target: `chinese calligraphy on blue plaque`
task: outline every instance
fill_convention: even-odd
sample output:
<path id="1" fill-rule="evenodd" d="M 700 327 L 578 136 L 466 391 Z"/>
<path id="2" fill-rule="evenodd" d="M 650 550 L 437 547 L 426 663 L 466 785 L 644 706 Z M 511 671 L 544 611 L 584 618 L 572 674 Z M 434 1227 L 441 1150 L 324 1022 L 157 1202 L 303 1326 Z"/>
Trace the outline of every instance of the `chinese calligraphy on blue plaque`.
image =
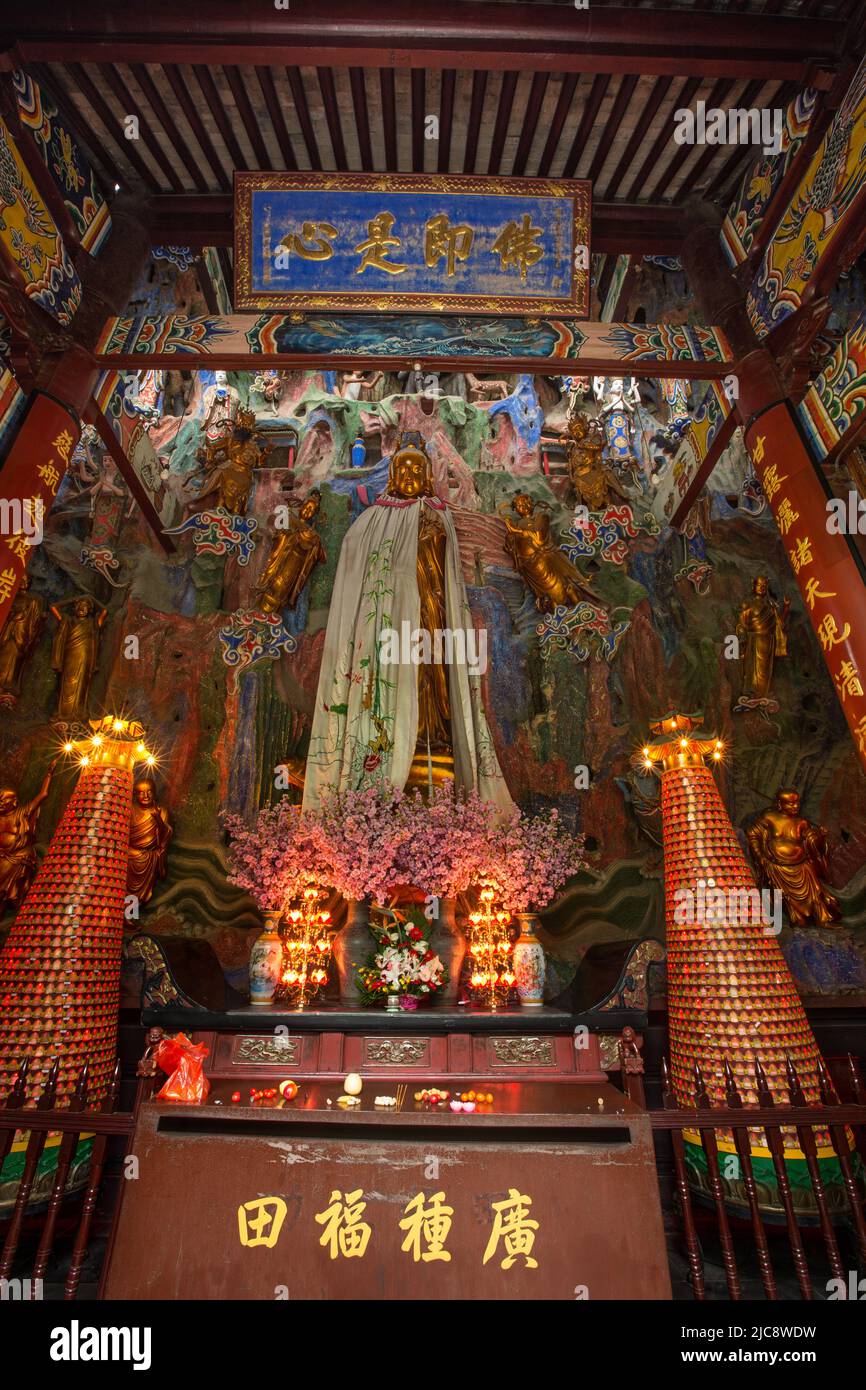
<path id="1" fill-rule="evenodd" d="M 412 175 L 269 174 L 242 172 L 235 176 L 236 308 L 245 309 L 408 311 L 413 309 L 588 314 L 590 185 L 586 182 Z"/>

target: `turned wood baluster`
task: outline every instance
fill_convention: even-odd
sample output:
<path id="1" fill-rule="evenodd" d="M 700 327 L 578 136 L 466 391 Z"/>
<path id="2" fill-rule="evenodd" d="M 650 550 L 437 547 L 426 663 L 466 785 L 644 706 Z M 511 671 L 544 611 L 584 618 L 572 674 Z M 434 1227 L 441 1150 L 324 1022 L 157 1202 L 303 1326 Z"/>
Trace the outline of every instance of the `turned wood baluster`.
<path id="1" fill-rule="evenodd" d="M 109 1135 L 97 1134 L 94 1139 L 90 1170 L 90 1178 L 85 1194 L 82 1210 L 64 1290 L 64 1301 L 75 1299 L 88 1243 L 91 1223 L 100 1187 Z M 102 1108 L 104 1113 L 111 1113 L 116 1107 L 122 1077 L 119 1058 L 115 1066 L 110 1089 Z"/>
<path id="2" fill-rule="evenodd" d="M 796 1129 L 801 1148 L 805 1156 L 817 1207 L 821 1229 L 833 1275 L 844 1282 L 846 1278 L 826 1200 L 826 1193 L 821 1175 L 813 1126 L 797 1124 Z M 786 1072 L 790 1102 L 794 1106 L 807 1106 L 807 1101 L 796 1069 L 790 1057 L 786 1057 Z"/>
<path id="3" fill-rule="evenodd" d="M 863 1205 L 859 1190 L 851 1168 L 850 1149 L 847 1140 L 848 1131 L 844 1125 L 830 1123 L 829 1127 L 832 1143 L 838 1159 L 856 1232 L 861 1259 L 866 1263 L 866 1222 L 864 1218 Z M 818 1081 L 822 1102 L 825 1107 L 831 1108 L 839 1105 L 840 1101 L 829 1072 L 822 1058 L 818 1059 Z"/>
<path id="4" fill-rule="evenodd" d="M 642 1109 L 646 1109 L 646 1101 L 643 1078 L 644 1066 L 640 1050 L 643 1041 L 631 1026 L 626 1026 L 623 1030 L 618 1046 L 622 1085 L 625 1095 Z"/>
<path id="5" fill-rule="evenodd" d="M 764 1127 L 768 1147 L 772 1157 L 779 1191 L 785 1213 L 786 1227 L 799 1286 L 804 1300 L 812 1300 L 813 1296 L 808 1266 L 794 1209 L 784 1156 L 784 1147 L 780 1125 L 769 1124 Z M 760 1060 L 755 1058 L 755 1076 L 759 1105 L 763 1108 L 774 1108 L 775 1103 L 766 1074 Z"/>
<path id="6" fill-rule="evenodd" d="M 761 1216 L 751 1160 L 751 1146 L 748 1130 L 734 1127 L 733 1134 L 749 1203 L 753 1234 L 756 1245 L 762 1282 L 768 1300 L 777 1300 L 777 1291 L 764 1226 Z M 743 1104 L 730 1063 L 725 1059 L 723 1064 L 724 1068 L 726 1100 L 728 1108 L 734 1110 L 743 1110 Z"/>
<path id="7" fill-rule="evenodd" d="M 18 1109 L 23 1107 L 26 1094 L 26 1085 L 29 1068 L 29 1059 L 25 1058 L 20 1064 L 16 1077 L 3 1105 L 3 1109 Z M 0 1130 L 0 1169 L 12 1147 L 16 1130 L 13 1126 L 8 1129 Z"/>
<path id="8" fill-rule="evenodd" d="M 848 1057 L 848 1071 L 856 1104 L 866 1105 L 866 1095 L 860 1075 L 858 1062 L 849 1052 Z"/>
<path id="9" fill-rule="evenodd" d="M 671 1135 L 677 1186 L 681 1202 L 685 1240 L 695 1298 L 702 1301 L 706 1299 L 706 1294 L 702 1253 L 695 1226 L 685 1162 L 683 1137 L 680 1129 L 671 1129 Z M 662 1058 L 663 1105 L 665 1109 L 674 1110 L 678 1108 L 672 1087 L 667 1059 Z"/>
<path id="10" fill-rule="evenodd" d="M 699 1131 L 702 1147 L 707 1160 L 708 1178 L 716 1211 L 723 1261 L 728 1289 L 732 1300 L 738 1300 L 742 1297 L 735 1255 L 725 1204 L 725 1200 L 718 1159 L 718 1152 L 715 1128 L 700 1127 Z M 694 1062 L 695 1104 L 698 1109 L 708 1109 L 712 1108 L 699 1064 Z"/>
<path id="11" fill-rule="evenodd" d="M 31 1285 L 31 1296 L 35 1296 L 36 1281 L 43 1278 L 52 1251 L 56 1223 L 64 1195 L 69 1172 L 80 1137 L 81 1130 L 67 1130 L 63 1134 L 60 1146 L 54 1182 L 41 1237 L 34 1263 Z M 73 1111 L 85 1109 L 89 1082 L 89 1064 L 84 1061 L 70 1107 Z"/>
<path id="12" fill-rule="evenodd" d="M 139 1080 L 134 1109 L 136 1116 L 142 1102 L 152 1100 L 156 1088 L 156 1082 L 159 1075 L 159 1069 L 154 1055 L 157 1048 L 164 1036 L 164 1030 L 160 1027 L 152 1027 L 147 1031 L 145 1051 L 137 1064 L 136 1073 Z"/>
<path id="13" fill-rule="evenodd" d="M 0 1258 L 0 1279 L 9 1278 L 20 1238 L 25 1213 L 36 1174 L 38 1162 L 44 1148 L 47 1135 L 45 1131 L 30 1130 L 28 1138 L 24 1165 L 8 1232 Z M 41 1111 L 54 1109 L 59 1073 L 59 1058 L 55 1058 L 51 1065 L 45 1087 L 35 1109 Z"/>

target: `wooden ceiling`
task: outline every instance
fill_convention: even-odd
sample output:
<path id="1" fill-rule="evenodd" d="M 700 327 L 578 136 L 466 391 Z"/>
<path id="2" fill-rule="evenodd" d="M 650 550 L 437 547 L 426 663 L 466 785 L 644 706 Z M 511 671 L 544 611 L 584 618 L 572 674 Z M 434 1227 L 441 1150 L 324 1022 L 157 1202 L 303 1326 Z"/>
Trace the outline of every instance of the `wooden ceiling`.
<path id="1" fill-rule="evenodd" d="M 421 171 L 589 178 L 597 201 L 628 228 L 643 216 L 673 223 L 684 197 L 697 194 L 724 202 L 754 152 L 741 146 L 678 146 L 673 139 L 673 112 L 698 100 L 723 108 L 784 105 L 808 81 L 829 89 L 835 73 L 851 64 L 860 36 L 854 29 L 862 0 L 670 0 L 666 4 L 595 0 L 582 12 L 569 0 L 539 4 L 442 0 L 427 9 L 405 0 L 291 0 L 289 10 L 235 0 L 150 0 L 140 7 L 92 0 L 38 0 L 17 6 L 14 19 L 0 17 L 0 45 L 59 98 L 107 183 L 153 198 L 162 240 L 230 242 L 230 187 L 234 169 Z M 138 117 L 140 139 L 124 139 L 123 120 Z M 438 139 L 429 138 L 431 115 L 438 119 Z"/>

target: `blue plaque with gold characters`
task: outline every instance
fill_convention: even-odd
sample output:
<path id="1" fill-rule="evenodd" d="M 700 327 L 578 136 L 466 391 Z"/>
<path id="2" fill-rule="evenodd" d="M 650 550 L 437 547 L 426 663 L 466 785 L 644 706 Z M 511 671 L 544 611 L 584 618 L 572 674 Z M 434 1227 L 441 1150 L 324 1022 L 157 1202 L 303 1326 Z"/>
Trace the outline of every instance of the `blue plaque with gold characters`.
<path id="1" fill-rule="evenodd" d="M 235 308 L 244 310 L 408 312 L 412 310 L 589 315 L 589 293 L 591 185 L 586 181 L 461 176 L 235 172 Z"/>

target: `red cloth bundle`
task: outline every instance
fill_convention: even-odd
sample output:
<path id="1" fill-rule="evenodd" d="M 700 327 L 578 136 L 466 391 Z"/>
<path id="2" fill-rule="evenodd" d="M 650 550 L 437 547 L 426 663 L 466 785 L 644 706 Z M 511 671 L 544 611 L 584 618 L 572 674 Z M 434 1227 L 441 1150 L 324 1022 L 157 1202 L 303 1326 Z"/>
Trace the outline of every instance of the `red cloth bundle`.
<path id="1" fill-rule="evenodd" d="M 157 1064 L 169 1077 L 155 1099 L 191 1103 L 201 1103 L 206 1099 L 211 1086 L 203 1073 L 203 1061 L 210 1051 L 204 1044 L 193 1044 L 189 1038 L 182 1032 L 172 1038 L 164 1037 L 153 1052 Z"/>

